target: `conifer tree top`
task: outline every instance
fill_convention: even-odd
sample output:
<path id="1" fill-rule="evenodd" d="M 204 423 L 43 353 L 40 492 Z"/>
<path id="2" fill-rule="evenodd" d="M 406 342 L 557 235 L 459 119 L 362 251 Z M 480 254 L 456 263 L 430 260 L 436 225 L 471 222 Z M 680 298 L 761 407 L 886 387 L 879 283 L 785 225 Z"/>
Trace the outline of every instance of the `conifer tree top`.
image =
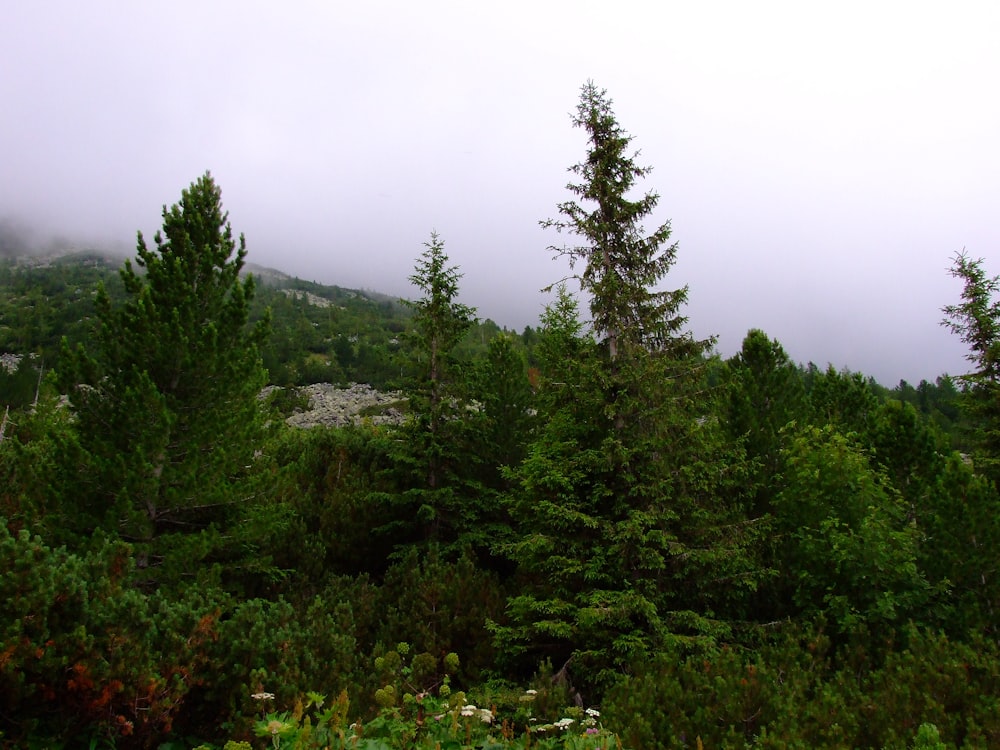
<path id="1" fill-rule="evenodd" d="M 607 92 L 588 81 L 583 87 L 572 125 L 588 132 L 588 148 L 585 160 L 568 168 L 579 180 L 566 185 L 575 198 L 557 205 L 561 218 L 542 221 L 542 226 L 577 235 L 580 244 L 549 247 L 551 251 L 569 258 L 572 268 L 580 261 L 585 267 L 578 277 L 582 289 L 591 296 L 592 325 L 597 336 L 607 343 L 612 359 L 629 350 L 663 349 L 669 346 L 687 320 L 677 313 L 687 296 L 686 287 L 673 291 L 655 290 L 675 261 L 677 244 L 667 244 L 672 231 L 668 220 L 647 235 L 643 224 L 658 205 L 659 195 L 650 191 L 635 200 L 629 196 L 638 181 L 652 171 L 636 162 L 638 152 L 629 152 L 632 137 L 618 124 Z"/>

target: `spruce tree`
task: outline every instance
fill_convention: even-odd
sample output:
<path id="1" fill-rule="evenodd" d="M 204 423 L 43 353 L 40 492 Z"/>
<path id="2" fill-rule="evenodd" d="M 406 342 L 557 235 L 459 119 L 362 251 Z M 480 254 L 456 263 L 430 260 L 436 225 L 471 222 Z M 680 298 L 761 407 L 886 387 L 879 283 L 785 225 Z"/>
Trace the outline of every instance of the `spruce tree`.
<path id="1" fill-rule="evenodd" d="M 494 490 L 508 486 L 502 476 L 503 467 L 516 466 L 523 457 L 525 445 L 532 429 L 533 417 L 532 395 L 524 353 L 509 333 L 502 332 L 495 335 L 489 342 L 485 357 L 478 362 L 473 374 L 473 398 L 480 405 L 477 410 L 481 417 L 477 451 L 483 460 L 483 475 L 485 484 Z"/>
<path id="2" fill-rule="evenodd" d="M 964 386 L 960 402 L 969 422 L 976 471 L 987 477 L 996 487 L 1000 488 L 1000 299 L 995 299 L 1000 286 L 1000 276 L 988 277 L 983 267 L 983 258 L 973 260 L 963 252 L 955 256 L 950 274 L 963 282 L 960 304 L 944 306 L 945 319 L 941 323 L 959 336 L 969 348 L 967 358 L 975 369 L 959 378 Z"/>
<path id="3" fill-rule="evenodd" d="M 565 186 L 577 198 L 557 205 L 561 218 L 544 220 L 540 225 L 576 236 L 580 243 L 549 247 L 550 251 L 568 258 L 573 268 L 580 262 L 585 268 L 578 276 L 582 290 L 589 296 L 594 334 L 606 343 L 610 360 L 644 357 L 647 351 L 670 351 L 677 354 L 693 354 L 704 350 L 710 342 L 697 342 L 683 331 L 687 319 L 679 313 L 687 298 L 687 286 L 670 291 L 655 289 L 676 261 L 677 243 L 669 244 L 672 226 L 668 220 L 647 234 L 643 225 L 659 204 L 659 195 L 652 191 L 634 199 L 630 195 L 639 180 L 649 175 L 653 168 L 639 165 L 630 149 L 632 138 L 618 123 L 606 92 L 589 82 L 583 86 L 573 125 L 586 131 L 589 145 L 585 160 L 569 168 L 581 180 Z"/>
<path id="4" fill-rule="evenodd" d="M 659 286 L 675 260 L 677 245 L 669 245 L 669 221 L 647 234 L 643 226 L 658 204 L 656 192 L 632 198 L 637 181 L 650 173 L 630 150 L 631 137 L 619 126 L 606 93 L 589 82 L 583 88 L 573 124 L 585 130 L 590 142 L 585 160 L 569 169 L 581 179 L 567 186 L 575 198 L 559 205 L 560 218 L 541 223 L 574 236 L 577 243 L 550 249 L 570 259 L 591 311 L 591 332 L 583 331 L 565 289 L 547 314 L 540 341 L 542 377 L 538 397 L 541 425 L 519 471 L 509 504 L 522 533 L 507 551 L 519 563 L 525 592 L 509 602 L 510 625 L 495 629 L 505 649 L 558 659 L 574 658 L 578 667 L 589 667 L 589 679 L 598 685 L 669 638 L 726 637 L 732 627 L 725 621 L 743 614 L 744 593 L 755 585 L 752 561 L 744 554 L 753 533 L 743 521 L 736 491 L 743 476 L 740 454 L 729 455 L 717 420 L 711 419 L 704 395 L 705 355 L 712 342 L 693 338 L 680 311 L 688 290 L 660 291 Z"/>
<path id="5" fill-rule="evenodd" d="M 468 423 L 463 390 L 463 378 L 453 356 L 455 349 L 475 322 L 475 309 L 458 302 L 460 271 L 451 265 L 442 240 L 433 232 L 425 250 L 417 260 L 410 280 L 422 293 L 415 301 L 403 301 L 415 311 L 409 338 L 412 353 L 410 382 L 406 390 L 410 405 L 411 418 L 403 428 L 405 439 L 396 458 L 402 473 L 403 492 L 401 498 L 408 523 L 419 520 L 421 527 L 415 538 L 438 543 L 451 544 L 476 526 L 469 515 L 475 515 L 463 489 L 473 457 L 464 448 L 468 441 L 464 433 Z"/>
<path id="6" fill-rule="evenodd" d="M 249 326 L 249 304 L 256 288 L 252 277 L 240 278 L 246 254 L 245 238 L 234 239 L 218 186 L 208 172 L 183 191 L 180 202 L 162 211 L 163 225 L 151 250 L 139 232 L 135 265 L 128 259 L 120 273 L 128 299 L 116 306 L 102 287 L 97 298 L 98 331 L 86 347 L 65 348 L 59 378 L 75 416 L 80 442 L 88 458 L 80 473 L 80 500 L 90 528 L 103 528 L 136 545 L 138 566 L 153 581 L 193 573 L 195 564 L 217 548 L 219 537 L 247 511 L 240 485 L 261 446 L 263 419 L 258 394 L 267 380 L 258 350 L 268 331 L 267 318 Z M 174 562 L 170 569 L 151 570 L 168 559 Z"/>

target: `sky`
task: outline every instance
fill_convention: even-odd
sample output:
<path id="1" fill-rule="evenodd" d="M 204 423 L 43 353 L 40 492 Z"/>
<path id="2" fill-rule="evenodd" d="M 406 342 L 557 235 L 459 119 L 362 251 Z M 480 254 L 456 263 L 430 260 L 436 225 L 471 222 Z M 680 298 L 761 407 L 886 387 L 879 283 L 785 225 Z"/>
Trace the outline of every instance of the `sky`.
<path id="1" fill-rule="evenodd" d="M 570 123 L 584 82 L 605 88 L 642 164 L 654 168 L 639 188 L 661 196 L 648 228 L 670 220 L 679 258 L 661 287 L 689 287 L 688 326 L 697 337 L 717 336 L 717 352 L 730 357 L 752 327 L 779 341 L 794 361 L 860 371 L 888 385 L 968 371 L 965 345 L 940 325 L 942 306 L 957 302 L 962 284 L 947 273 L 956 252 L 984 258 L 988 274 L 1000 273 L 1000 96 L 1000 2 L 824 2 L 510 0 L 502 3 L 432 0 L 223 1 L 39 0 L 7 4 L 0 33 L 0 219 L 40 238 L 134 253 L 136 230 L 150 238 L 160 225 L 160 211 L 208 169 L 219 184 L 234 230 L 246 234 L 249 261 L 319 282 L 410 297 L 418 294 L 408 279 L 433 230 L 462 274 L 460 299 L 505 328 L 532 326 L 551 296 L 540 291 L 569 272 L 549 248 L 568 239 L 538 226 L 567 198 L 568 167 L 586 157 L 586 136 Z"/>

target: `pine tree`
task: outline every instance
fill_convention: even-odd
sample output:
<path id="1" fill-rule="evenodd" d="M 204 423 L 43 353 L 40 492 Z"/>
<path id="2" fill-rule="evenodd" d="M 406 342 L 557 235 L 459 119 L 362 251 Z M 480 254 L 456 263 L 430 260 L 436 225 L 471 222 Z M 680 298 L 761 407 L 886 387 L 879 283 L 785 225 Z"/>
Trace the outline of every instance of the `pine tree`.
<path id="1" fill-rule="evenodd" d="M 724 375 L 727 385 L 727 397 L 724 411 L 726 429 L 730 438 L 741 442 L 754 466 L 755 516 L 765 512 L 774 489 L 773 482 L 780 464 L 781 451 L 786 447 L 787 435 L 783 430 L 788 423 L 807 416 L 804 388 L 799 370 L 791 361 L 779 342 L 770 340 L 764 332 L 752 328 L 743 340 L 740 352 L 726 362 Z"/>
<path id="2" fill-rule="evenodd" d="M 245 238 L 234 239 L 218 186 L 207 172 L 182 193 L 180 202 L 163 211 L 163 230 L 155 235 L 155 249 L 150 249 L 139 232 L 135 265 L 127 260 L 121 273 L 128 300 L 116 307 L 102 287 L 97 298 L 98 331 L 87 348 L 65 349 L 59 381 L 69 395 L 81 443 L 90 461 L 81 469 L 80 497 L 91 526 L 116 533 L 137 546 L 139 568 L 153 568 L 169 557 L 175 564 L 170 572 L 148 573 L 156 581 L 179 572 L 187 573 L 218 544 L 210 540 L 244 513 L 239 486 L 260 447 L 263 419 L 258 395 L 266 380 L 258 349 L 268 332 L 268 319 L 248 325 L 249 307 L 255 288 L 253 277 L 240 278 L 246 254 Z"/>

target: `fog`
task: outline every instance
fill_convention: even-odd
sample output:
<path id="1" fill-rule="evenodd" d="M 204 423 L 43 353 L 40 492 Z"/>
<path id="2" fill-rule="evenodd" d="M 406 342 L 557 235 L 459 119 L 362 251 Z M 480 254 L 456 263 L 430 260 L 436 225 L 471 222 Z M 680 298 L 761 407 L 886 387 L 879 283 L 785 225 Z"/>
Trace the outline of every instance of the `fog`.
<path id="1" fill-rule="evenodd" d="M 2 30 L 0 215 L 5 237 L 36 246 L 99 246 L 130 254 L 138 229 L 150 237 L 159 226 L 160 209 L 208 169 L 220 184 L 233 227 L 246 235 L 250 261 L 321 282 L 406 296 L 413 293 L 407 279 L 432 230 L 440 233 L 452 262 L 463 271 L 461 299 L 498 324 L 518 329 L 535 322 L 549 297 L 539 291 L 568 272 L 547 248 L 566 239 L 538 227 L 567 197 L 568 167 L 585 156 L 585 136 L 569 122 L 582 84 L 590 78 L 611 95 L 620 122 L 653 172 L 641 187 L 662 196 L 651 225 L 670 219 L 680 255 L 664 286 L 691 288 L 686 313 L 697 336 L 717 335 L 720 354 L 735 353 L 749 328 L 760 328 L 782 343 L 794 360 L 859 370 L 887 385 L 965 371 L 964 346 L 940 326 L 942 306 L 956 301 L 961 287 L 946 271 L 956 251 L 984 258 L 991 274 L 1000 232 L 995 216 L 1000 197 L 1000 100 L 993 91 L 1000 66 L 1000 6 L 987 2 L 944 5 L 911 3 L 567 2 L 485 4 L 462 2 L 89 2 L 52 1 L 7 7 Z"/>

